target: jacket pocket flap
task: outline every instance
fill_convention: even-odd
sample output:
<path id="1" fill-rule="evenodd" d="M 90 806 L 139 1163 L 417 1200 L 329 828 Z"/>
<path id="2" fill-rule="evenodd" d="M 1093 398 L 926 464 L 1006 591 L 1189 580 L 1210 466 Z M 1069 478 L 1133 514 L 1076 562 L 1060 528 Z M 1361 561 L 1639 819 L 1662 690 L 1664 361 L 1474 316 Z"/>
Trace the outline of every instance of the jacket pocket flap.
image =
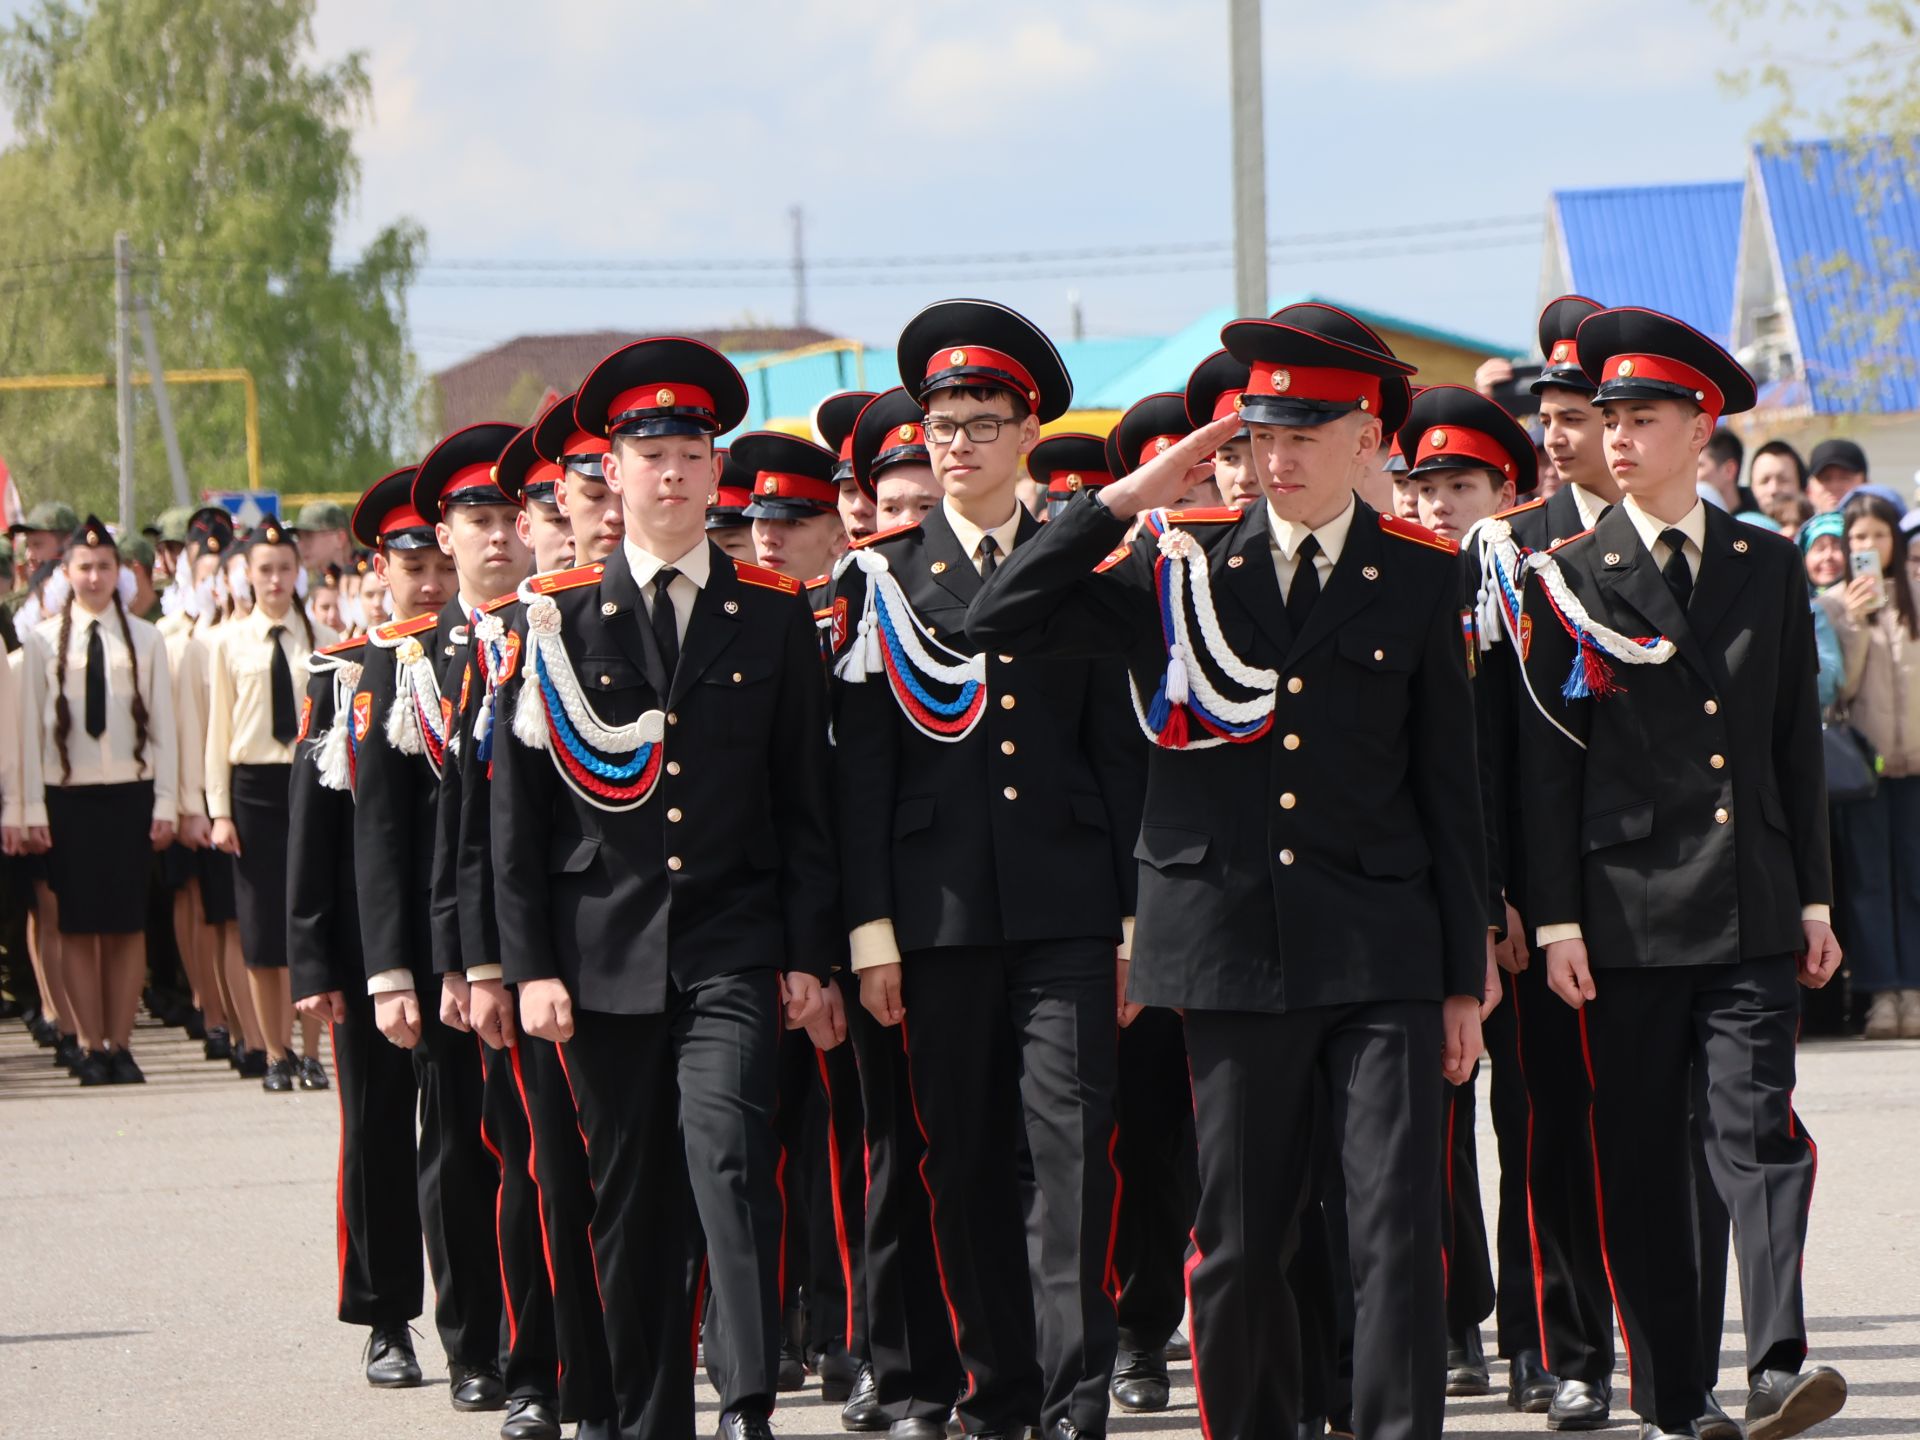
<path id="1" fill-rule="evenodd" d="M 1073 792 L 1069 794 L 1069 806 L 1074 818 L 1078 823 L 1100 829 L 1107 829 L 1109 818 L 1104 802 L 1097 796 Z"/>
<path id="2" fill-rule="evenodd" d="M 723 657 L 701 676 L 702 683 L 730 687 L 741 686 L 765 681 L 775 674 L 775 665 L 772 657 L 754 656 L 735 659 L 730 662 Z"/>
<path id="3" fill-rule="evenodd" d="M 644 672 L 625 656 L 620 654 L 602 655 L 587 654 L 578 659 L 574 666 L 583 690 L 590 696 L 597 692 L 618 690 L 636 687 L 646 683 Z"/>
<path id="4" fill-rule="evenodd" d="M 904 798 L 897 802 L 893 834 L 898 838 L 928 828 L 933 822 L 935 811 L 935 798 L 929 795 Z"/>
<path id="5" fill-rule="evenodd" d="M 1403 637 L 1383 636 L 1369 636 L 1348 631 L 1340 634 L 1337 641 L 1337 650 L 1342 657 L 1377 672 L 1408 672 L 1415 668 L 1416 652 L 1412 641 Z"/>
<path id="6" fill-rule="evenodd" d="M 1134 857 L 1158 868 L 1176 865 L 1198 863 L 1206 856 L 1211 838 L 1204 832 L 1156 824 L 1143 825 L 1134 850 Z"/>
<path id="7" fill-rule="evenodd" d="M 1654 803 L 1647 800 L 1585 816 L 1582 822 L 1582 853 L 1643 839 L 1650 835 L 1653 827 Z"/>
<path id="8" fill-rule="evenodd" d="M 1431 851 L 1424 836 L 1416 834 L 1388 840 L 1363 843 L 1358 847 L 1357 854 L 1361 867 L 1368 875 L 1378 878 L 1412 878 L 1424 872 L 1431 864 Z"/>
<path id="9" fill-rule="evenodd" d="M 582 873 L 591 866 L 600 847 L 600 838 L 589 836 L 559 836 L 554 839 L 549 862 L 549 873 Z"/>
<path id="10" fill-rule="evenodd" d="M 1757 792 L 1763 817 L 1768 823 L 1784 833 L 1792 834 L 1791 829 L 1780 798 L 1772 790 L 1762 789 Z"/>

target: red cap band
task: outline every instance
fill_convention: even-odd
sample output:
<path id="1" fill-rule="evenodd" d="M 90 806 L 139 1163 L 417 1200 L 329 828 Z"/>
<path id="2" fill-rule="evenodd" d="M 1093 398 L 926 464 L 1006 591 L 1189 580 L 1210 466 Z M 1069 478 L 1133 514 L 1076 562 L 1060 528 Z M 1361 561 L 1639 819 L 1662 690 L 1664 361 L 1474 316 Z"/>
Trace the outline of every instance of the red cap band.
<path id="1" fill-rule="evenodd" d="M 1379 376 L 1361 371 L 1319 366 L 1293 366 L 1267 361 L 1254 361 L 1246 394 L 1252 397 L 1274 396 L 1289 399 L 1355 405 L 1371 414 L 1377 414 L 1380 408 L 1381 380 Z"/>
<path id="2" fill-rule="evenodd" d="M 1416 468 L 1434 456 L 1465 457 L 1489 468 L 1506 478 L 1515 478 L 1515 467 L 1511 455 L 1491 437 L 1483 432 L 1457 426 L 1435 426 L 1423 432 L 1418 443 L 1414 464 Z"/>
<path id="3" fill-rule="evenodd" d="M 583 431 L 576 431 L 569 435 L 560 450 L 561 459 L 604 455 L 611 450 L 610 442 L 603 438 L 593 436 Z M 612 413 L 623 413 L 616 408 Z"/>
<path id="4" fill-rule="evenodd" d="M 1242 408 L 1244 391 L 1236 390 L 1222 391 L 1216 399 L 1211 419 L 1216 420 L 1227 417 L 1230 413 L 1238 415 Z"/>
<path id="5" fill-rule="evenodd" d="M 1150 438 L 1143 446 L 1137 463 L 1144 464 L 1170 448 L 1173 444 L 1186 437 L 1182 435 L 1166 434 Z"/>
<path id="6" fill-rule="evenodd" d="M 1619 380 L 1648 380 L 1674 385 L 1693 392 L 1695 400 L 1711 415 L 1717 419 L 1725 404 L 1723 393 L 1704 373 L 1670 357 L 1638 354 L 1608 357 L 1602 369 L 1601 384 Z"/>
<path id="7" fill-rule="evenodd" d="M 654 411 L 700 410 L 717 416 L 717 404 L 709 391 L 695 385 L 671 382 L 640 386 L 616 394 L 606 408 L 609 425 L 621 424 L 622 417 L 633 417 Z"/>
<path id="8" fill-rule="evenodd" d="M 498 493 L 496 466 L 491 462 L 480 462 L 457 469 L 440 488 L 439 499 L 443 505 L 450 498 L 466 492 L 491 489 Z"/>
<path id="9" fill-rule="evenodd" d="M 1556 368 L 1579 368 L 1580 364 L 1576 342 L 1570 338 L 1556 341 L 1548 354 L 1548 364 Z"/>
<path id="10" fill-rule="evenodd" d="M 709 504 L 719 507 L 744 508 L 752 502 L 752 493 L 744 487 L 728 485 L 718 486 Z"/>
<path id="11" fill-rule="evenodd" d="M 838 459 L 844 462 L 850 462 L 853 457 L 853 446 L 854 436 L 851 429 L 843 439 L 839 448 Z"/>
<path id="12" fill-rule="evenodd" d="M 565 472 L 561 466 L 552 462 L 540 460 L 530 467 L 522 481 L 522 500 L 526 498 L 527 492 L 536 486 L 547 484 L 558 485 L 564 478 Z"/>
<path id="13" fill-rule="evenodd" d="M 1056 472 L 1048 478 L 1048 498 L 1067 498 L 1083 489 L 1097 488 L 1111 483 L 1114 477 L 1104 470 L 1083 470 L 1079 471 Z"/>
<path id="14" fill-rule="evenodd" d="M 980 377 L 984 382 L 998 377 L 1013 384 L 1033 406 L 1039 403 L 1038 388 L 1031 375 L 1021 363 L 1006 353 L 980 346 L 956 346 L 930 356 L 925 377 L 929 381 L 938 376 L 959 372 L 949 383 L 953 385 L 966 384 L 965 372 L 983 372 Z M 930 387 L 922 385 L 923 394 Z"/>
<path id="15" fill-rule="evenodd" d="M 809 500 L 824 503 L 838 503 L 839 490 L 837 484 L 812 477 L 788 472 L 761 470 L 756 473 L 753 489 L 753 496 Z"/>
<path id="16" fill-rule="evenodd" d="M 383 518 L 377 528 L 376 534 L 383 536 L 402 530 L 432 528 L 410 503 L 397 506 L 388 512 Z"/>

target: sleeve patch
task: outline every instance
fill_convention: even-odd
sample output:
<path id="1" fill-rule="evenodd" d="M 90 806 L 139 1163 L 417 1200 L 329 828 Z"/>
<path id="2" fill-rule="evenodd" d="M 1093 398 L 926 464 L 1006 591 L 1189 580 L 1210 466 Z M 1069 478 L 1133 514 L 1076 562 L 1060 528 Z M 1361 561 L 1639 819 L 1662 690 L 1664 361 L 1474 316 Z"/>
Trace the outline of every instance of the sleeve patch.
<path id="1" fill-rule="evenodd" d="M 1122 543 L 1101 560 L 1094 568 L 1094 574 L 1103 573 L 1124 561 L 1131 552 L 1131 543 Z"/>

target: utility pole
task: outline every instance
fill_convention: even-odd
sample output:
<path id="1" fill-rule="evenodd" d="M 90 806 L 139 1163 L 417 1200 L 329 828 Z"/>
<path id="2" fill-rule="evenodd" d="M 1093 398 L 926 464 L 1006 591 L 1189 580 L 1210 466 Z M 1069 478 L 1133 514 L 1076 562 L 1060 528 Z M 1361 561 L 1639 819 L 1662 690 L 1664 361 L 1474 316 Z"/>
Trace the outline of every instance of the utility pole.
<path id="1" fill-rule="evenodd" d="M 1085 339 L 1084 314 L 1081 295 L 1078 290 L 1070 290 L 1067 295 L 1070 323 L 1070 336 L 1076 342 Z"/>
<path id="2" fill-rule="evenodd" d="M 162 434 L 175 504 L 184 506 L 191 503 L 190 489 L 177 433 L 173 420 L 165 376 L 160 359 L 150 309 L 143 295 L 134 297 L 137 322 L 139 326 L 157 418 Z"/>
<path id="3" fill-rule="evenodd" d="M 130 536 L 135 522 L 135 502 L 132 448 L 134 437 L 130 342 L 130 238 L 125 232 L 117 232 L 114 241 L 116 312 L 116 386 L 119 457 L 119 522 L 121 536 Z"/>
<path id="4" fill-rule="evenodd" d="M 796 204 L 790 208 L 792 235 L 792 266 L 795 289 L 794 327 L 805 328 L 808 324 L 806 280 L 806 266 L 804 244 L 804 209 Z"/>
<path id="5" fill-rule="evenodd" d="M 1261 317 L 1267 313 L 1267 245 L 1262 82 L 1261 0 L 1228 0 L 1232 126 L 1232 157 L 1236 312 L 1243 317 Z"/>

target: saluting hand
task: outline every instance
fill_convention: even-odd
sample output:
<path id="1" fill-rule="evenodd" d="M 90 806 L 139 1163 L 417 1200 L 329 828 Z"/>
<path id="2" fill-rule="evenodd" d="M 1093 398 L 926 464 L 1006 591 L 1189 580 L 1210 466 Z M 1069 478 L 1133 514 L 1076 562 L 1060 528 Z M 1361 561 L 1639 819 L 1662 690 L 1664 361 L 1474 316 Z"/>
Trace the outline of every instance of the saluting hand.
<path id="1" fill-rule="evenodd" d="M 1807 945 L 1799 958 L 1799 982 L 1804 988 L 1817 989 L 1824 987 L 1836 972 L 1844 956 L 1829 923 L 1817 920 L 1803 920 L 1803 929 Z"/>
<path id="2" fill-rule="evenodd" d="M 575 1029 L 570 996 L 563 982 L 556 979 L 542 979 L 523 982 L 519 988 L 520 1017 L 521 1029 L 526 1033 L 554 1043 L 564 1043 L 572 1038 Z"/>
<path id="3" fill-rule="evenodd" d="M 472 1030 L 492 1049 L 515 1048 L 518 1039 L 513 1013 L 513 1003 L 502 981 L 494 979 L 468 981 L 468 1020 Z"/>
<path id="4" fill-rule="evenodd" d="M 441 1022 L 451 1028 L 467 1033 L 472 1029 L 469 1019 L 469 983 L 462 972 L 449 972 L 442 977 L 441 995 L 439 1009 Z"/>
<path id="5" fill-rule="evenodd" d="M 343 991 L 333 990 L 303 997 L 295 1002 L 295 1009 L 301 1016 L 332 1023 L 343 1023 L 347 1017 L 346 1004 Z"/>
<path id="6" fill-rule="evenodd" d="M 1598 996 L 1588 961 L 1587 949 L 1582 938 L 1552 942 L 1546 947 L 1549 987 L 1568 1004 L 1577 1010 Z"/>
<path id="7" fill-rule="evenodd" d="M 905 1011 L 901 996 L 901 965 L 896 963 L 875 966 L 860 972 L 861 1004 L 881 1025 L 889 1027 L 900 1024 L 904 1018 Z"/>
<path id="8" fill-rule="evenodd" d="M 1117 518 L 1128 519 L 1142 512 L 1173 504 L 1190 486 L 1190 470 L 1209 461 L 1216 451 L 1244 424 L 1237 413 L 1212 421 L 1187 435 L 1122 479 L 1115 480 L 1099 490 L 1100 502 Z"/>
<path id="9" fill-rule="evenodd" d="M 1470 996 L 1448 996 L 1443 1003 L 1443 1076 L 1455 1086 L 1467 1083 L 1484 1048 L 1480 1016 L 1480 1001 Z"/>
<path id="10" fill-rule="evenodd" d="M 419 1044 L 422 1032 L 422 1021 L 418 996 L 413 989 L 381 993 L 375 996 L 375 1016 L 377 1028 L 390 1041 L 401 1048 L 410 1050 Z"/>

